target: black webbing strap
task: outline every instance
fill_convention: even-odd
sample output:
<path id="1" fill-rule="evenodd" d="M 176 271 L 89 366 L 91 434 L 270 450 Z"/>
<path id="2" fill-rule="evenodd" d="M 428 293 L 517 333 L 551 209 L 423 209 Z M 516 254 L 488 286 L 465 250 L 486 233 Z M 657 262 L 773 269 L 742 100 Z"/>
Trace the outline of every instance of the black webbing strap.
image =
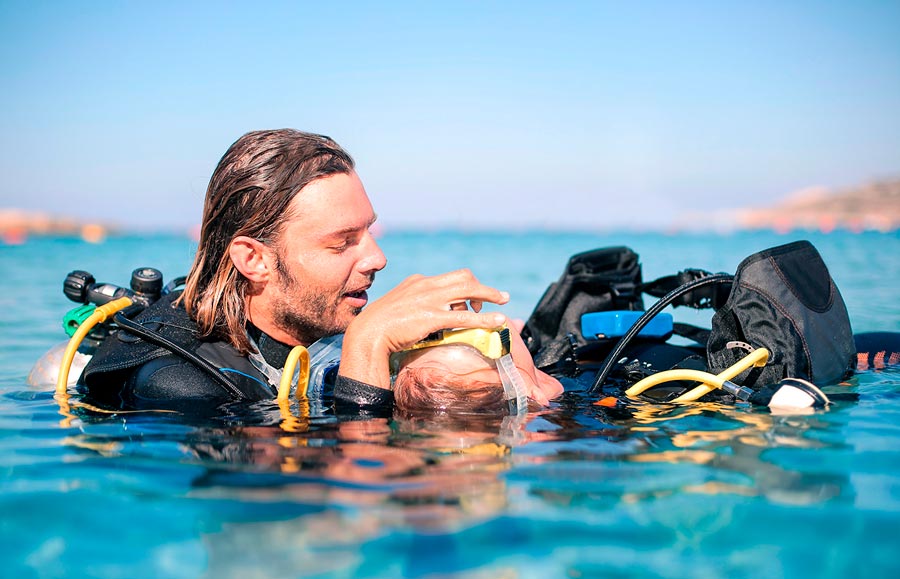
<path id="1" fill-rule="evenodd" d="M 679 295 L 670 304 L 674 306 L 687 306 L 698 309 L 712 308 L 718 309 L 727 301 L 732 285 L 724 282 L 711 285 L 698 287 Z M 675 274 L 661 277 L 655 280 L 640 285 L 640 291 L 655 297 L 660 298 L 679 288 L 694 281 L 706 278 L 715 275 L 707 271 L 698 269 L 686 269 Z"/>

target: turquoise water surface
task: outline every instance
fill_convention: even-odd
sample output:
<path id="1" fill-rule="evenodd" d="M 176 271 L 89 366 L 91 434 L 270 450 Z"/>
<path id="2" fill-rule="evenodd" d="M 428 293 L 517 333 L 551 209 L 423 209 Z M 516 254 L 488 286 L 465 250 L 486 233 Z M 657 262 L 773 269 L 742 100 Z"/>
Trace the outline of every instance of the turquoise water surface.
<path id="1" fill-rule="evenodd" d="M 195 245 L 180 236 L 115 237 L 98 246 L 71 239 L 33 239 L 20 246 L 0 246 L 0 514 L 0 575 L 11 577 L 761 577 L 897 577 L 900 570 L 900 367 L 864 372 L 830 391 L 858 393 L 860 398 L 811 414 L 779 415 L 747 406 L 631 404 L 627 409 L 608 409 L 575 392 L 521 423 L 508 419 L 462 421 L 379 419 L 340 422 L 329 416 L 306 417 L 296 405 L 287 414 L 274 403 L 231 408 L 221 420 L 201 422 L 172 414 L 101 414 L 55 401 L 50 390 L 25 384 L 31 366 L 46 350 L 65 339 L 60 318 L 73 305 L 62 295 L 62 281 L 71 269 L 89 270 L 101 281 L 126 284 L 134 267 L 155 266 L 169 279 L 187 272 Z M 688 267 L 731 272 L 749 253 L 800 238 L 810 239 L 821 252 L 843 294 L 855 331 L 900 331 L 900 235 L 883 233 L 680 235 L 649 234 L 398 232 L 380 238 L 390 262 L 370 293 L 376 298 L 407 275 L 470 267 L 484 282 L 512 292 L 507 314 L 525 319 L 548 284 L 558 278 L 570 254 L 609 245 L 628 245 L 641 255 L 646 280 Z M 708 326 L 711 313 L 674 310 L 677 319 Z"/>

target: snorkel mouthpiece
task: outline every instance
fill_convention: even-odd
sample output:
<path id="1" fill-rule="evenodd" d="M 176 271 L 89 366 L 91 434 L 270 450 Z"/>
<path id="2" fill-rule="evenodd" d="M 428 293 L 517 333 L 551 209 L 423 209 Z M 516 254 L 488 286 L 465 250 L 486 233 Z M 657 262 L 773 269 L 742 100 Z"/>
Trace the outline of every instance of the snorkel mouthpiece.
<path id="1" fill-rule="evenodd" d="M 518 369 L 514 363 L 510 350 L 510 331 L 508 327 L 500 329 L 501 339 L 506 345 L 506 353 L 497 360 L 497 368 L 510 408 L 510 415 L 524 415 L 527 411 L 527 396 L 525 383 Z"/>

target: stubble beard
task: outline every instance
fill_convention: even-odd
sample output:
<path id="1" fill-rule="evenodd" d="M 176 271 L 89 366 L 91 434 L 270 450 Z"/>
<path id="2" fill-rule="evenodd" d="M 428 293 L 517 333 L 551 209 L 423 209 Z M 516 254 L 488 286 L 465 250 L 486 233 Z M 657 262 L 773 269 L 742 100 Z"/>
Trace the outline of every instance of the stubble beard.
<path id="1" fill-rule="evenodd" d="M 305 287 L 297 281 L 284 265 L 285 261 L 279 251 L 276 255 L 276 268 L 279 274 L 278 285 L 278 296 L 273 305 L 273 318 L 277 326 L 301 343 L 310 344 L 322 338 L 344 332 L 352 319 L 361 312 L 363 308 L 351 307 L 351 317 L 345 322 L 338 319 L 338 311 L 345 292 L 341 291 L 329 302 L 329 295 Z"/>
<path id="2" fill-rule="evenodd" d="M 277 326 L 300 342 L 310 344 L 321 338 L 344 332 L 350 320 L 361 312 L 363 308 L 352 308 L 350 318 L 346 321 L 339 319 L 339 310 L 344 293 L 340 293 L 334 298 L 327 294 L 315 293 L 297 283 L 292 279 L 282 275 L 279 285 L 279 295 L 273 306 L 273 317 Z"/>

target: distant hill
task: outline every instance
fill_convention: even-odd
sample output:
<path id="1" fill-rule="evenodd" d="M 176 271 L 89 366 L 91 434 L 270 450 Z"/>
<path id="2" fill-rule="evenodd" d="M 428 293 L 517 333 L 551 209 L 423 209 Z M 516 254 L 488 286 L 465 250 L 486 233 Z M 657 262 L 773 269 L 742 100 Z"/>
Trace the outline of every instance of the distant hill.
<path id="1" fill-rule="evenodd" d="M 770 208 L 748 208 L 737 210 L 734 217 L 737 224 L 743 229 L 772 229 L 778 231 L 788 231 L 798 229 L 819 230 L 827 232 L 836 229 L 844 229 L 857 232 L 866 230 L 891 231 L 900 229 L 900 179 L 869 183 L 862 186 L 834 191 L 819 187 L 802 190 L 789 195 L 781 202 Z"/>
<path id="2" fill-rule="evenodd" d="M 695 212 L 684 215 L 670 227 L 672 231 L 715 229 L 766 229 L 782 232 L 797 230 L 816 230 L 825 232 L 840 229 L 856 232 L 870 230 L 886 232 L 900 230 L 900 178 L 869 183 L 861 186 L 832 191 L 823 187 L 808 188 L 788 195 L 781 201 L 767 208 L 744 208 L 711 212 Z M 54 216 L 49 213 L 0 208 L 0 244 L 22 244 L 31 236 L 53 235 L 79 237 L 90 242 L 102 242 L 107 236 L 123 233 L 122 228 L 114 224 L 97 222 L 86 222 L 71 218 Z M 195 227 L 188 234 L 194 239 L 200 237 Z"/>
<path id="3" fill-rule="evenodd" d="M 108 234 L 114 233 L 117 229 L 114 225 L 96 222 L 86 222 L 71 218 L 54 216 L 44 212 L 27 211 L 16 209 L 0 209 L 0 243 L 13 245 L 25 242 L 29 236 L 38 235 L 52 235 L 80 237 L 86 241 L 95 242 L 103 241 Z"/>

